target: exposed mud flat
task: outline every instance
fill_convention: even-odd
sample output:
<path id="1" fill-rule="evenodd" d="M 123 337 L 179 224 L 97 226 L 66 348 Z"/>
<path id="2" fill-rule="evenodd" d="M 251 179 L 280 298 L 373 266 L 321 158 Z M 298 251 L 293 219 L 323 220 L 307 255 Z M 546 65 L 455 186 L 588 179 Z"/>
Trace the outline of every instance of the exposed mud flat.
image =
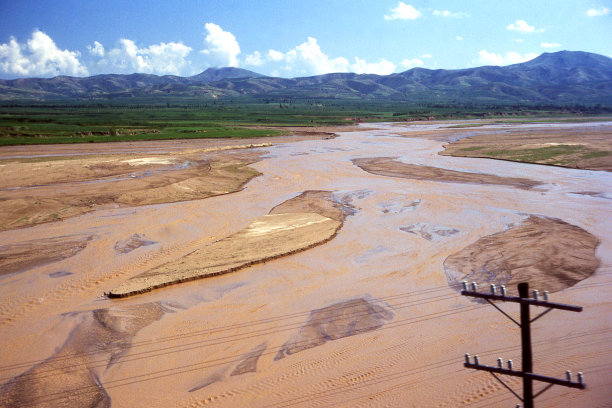
<path id="1" fill-rule="evenodd" d="M 77 235 L 73 236 L 63 236 L 44 239 L 39 239 L 10 244 L 0 246 L 0 276 L 8 274 L 27 270 L 35 267 L 60 261 L 72 257 L 87 247 L 88 243 L 96 236 L 93 235 Z"/>
<path id="2" fill-rule="evenodd" d="M 54 278 L 59 278 L 67 276 L 73 275 L 73 273 L 68 271 L 57 271 L 49 273 L 49 277 Z"/>
<path id="3" fill-rule="evenodd" d="M 111 399 L 99 379 L 99 375 L 118 360 L 129 350 L 133 336 L 143 328 L 160 319 L 165 313 L 174 311 L 172 306 L 157 303 L 139 305 L 108 309 L 100 309 L 80 314 L 81 323 L 77 325 L 66 342 L 54 355 L 6 383 L 0 389 L 0 405 L 7 407 L 40 406 L 67 407 L 87 407 L 98 408 L 111 406 Z"/>
<path id="4" fill-rule="evenodd" d="M 501 232 L 482 238 L 447 258 L 443 263 L 449 285 L 458 289 L 461 281 L 476 282 L 483 285 L 493 284 L 506 286 L 509 293 L 517 294 L 516 285 L 521 282 L 529 282 L 531 288 L 542 291 L 557 292 L 572 286 L 595 273 L 600 264 L 594 253 L 600 241 L 596 237 L 581 228 L 553 218 L 531 215 L 517 226 Z"/>
<path id="5" fill-rule="evenodd" d="M 429 241 L 438 241 L 444 238 L 457 234 L 459 231 L 458 229 L 441 226 L 434 225 L 429 223 L 422 222 L 417 224 L 409 225 L 404 227 L 400 227 L 400 230 L 406 232 L 417 235 Z"/>
<path id="6" fill-rule="evenodd" d="M 124 254 L 128 253 L 134 250 L 143 246 L 148 246 L 158 243 L 149 239 L 144 235 L 136 233 L 124 240 L 118 241 L 115 243 L 114 248 L 117 253 Z"/>
<path id="7" fill-rule="evenodd" d="M 279 360 L 290 355 L 325 344 L 326 342 L 360 334 L 378 329 L 393 318 L 393 313 L 386 308 L 364 298 L 357 298 L 312 311 L 306 324 L 289 340 L 280 349 L 274 359 Z"/>
<path id="8" fill-rule="evenodd" d="M 531 189 L 542 184 L 541 182 L 524 178 L 520 178 L 502 177 L 494 175 L 482 173 L 473 173 L 451 170 L 423 165 L 418 165 L 403 163 L 391 157 L 379 157 L 377 158 L 365 158 L 353 159 L 353 163 L 369 173 L 385 176 L 419 180 L 453 183 L 463 183 L 482 184 L 501 185 L 514 187 L 522 189 Z"/>
<path id="9" fill-rule="evenodd" d="M 606 192 L 588 191 L 584 191 L 580 192 L 574 192 L 570 194 L 588 195 L 586 196 L 588 196 L 605 199 L 612 199 L 609 194 L 605 193 Z"/>
<path id="10" fill-rule="evenodd" d="M 259 359 L 266 349 L 268 343 L 264 342 L 248 353 L 244 360 L 238 364 L 234 370 L 229 374 L 232 376 L 240 375 L 257 371 L 257 364 Z"/>
<path id="11" fill-rule="evenodd" d="M 398 214 L 415 210 L 419 207 L 421 203 L 420 199 L 413 200 L 407 199 L 396 199 L 391 201 L 385 202 L 381 204 L 383 214 Z"/>
<path id="12" fill-rule="evenodd" d="M 131 278 L 108 294 L 109 297 L 124 297 L 142 293 L 169 285 L 233 272 L 251 265 L 267 261 L 308 249 L 326 242 L 334 237 L 341 226 L 349 207 L 335 200 L 331 192 L 321 191 L 308 191 L 295 198 L 275 207 L 270 214 L 256 220 L 244 230 L 195 251 L 181 259 L 161 266 L 155 269 Z"/>

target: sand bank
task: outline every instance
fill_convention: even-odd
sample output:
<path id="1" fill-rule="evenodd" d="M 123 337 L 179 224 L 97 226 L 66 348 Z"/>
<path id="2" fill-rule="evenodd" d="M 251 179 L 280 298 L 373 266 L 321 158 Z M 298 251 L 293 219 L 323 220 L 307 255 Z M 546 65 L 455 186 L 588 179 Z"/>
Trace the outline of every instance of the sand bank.
<path id="1" fill-rule="evenodd" d="M 444 267 L 449 284 L 459 291 L 463 280 L 470 282 L 474 281 L 486 286 L 491 284 L 506 285 L 510 294 L 517 295 L 516 287 L 519 282 L 529 282 L 532 288 L 542 291 L 557 292 L 572 286 L 592 275 L 601 264 L 595 254 L 599 242 L 597 238 L 583 229 L 558 219 L 531 215 L 520 223 L 504 231 L 482 238 L 444 260 Z"/>
<path id="2" fill-rule="evenodd" d="M 179 260 L 172 262 L 131 278 L 121 285 L 109 292 L 108 296 L 114 298 L 130 296 L 174 284 L 230 273 L 257 263 L 264 262 L 308 249 L 326 242 L 334 237 L 342 224 L 347 206 L 334 199 L 331 192 L 321 191 L 307 191 L 297 197 L 275 207 L 269 214 L 253 221 L 246 229 L 193 252 Z"/>
<path id="3" fill-rule="evenodd" d="M 484 173 L 471 173 L 423 165 L 408 164 L 391 157 L 379 157 L 377 158 L 366 158 L 354 159 L 353 163 L 364 170 L 374 174 L 391 177 L 397 177 L 418 180 L 422 180 L 453 183 L 463 183 L 486 184 L 509 186 L 524 189 L 531 189 L 541 184 L 540 182 L 524 178 L 502 177 Z"/>

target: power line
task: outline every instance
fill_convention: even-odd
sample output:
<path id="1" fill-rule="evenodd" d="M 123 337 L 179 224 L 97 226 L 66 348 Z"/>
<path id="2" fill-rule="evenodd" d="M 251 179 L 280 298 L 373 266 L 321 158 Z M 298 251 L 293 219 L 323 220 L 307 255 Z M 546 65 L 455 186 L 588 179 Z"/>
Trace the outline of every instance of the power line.
<path id="1" fill-rule="evenodd" d="M 155 371 L 143 374 L 109 381 L 104 384 L 104 389 L 109 389 L 167 377 L 177 375 L 225 364 L 242 361 L 250 353 L 246 353 L 236 356 L 231 356 L 214 360 L 193 363 L 177 367 Z M 378 331 L 392 329 L 398 327 L 430 320 L 456 314 L 479 308 L 474 306 L 464 306 L 457 310 L 432 313 L 414 318 L 405 319 L 394 322 L 377 329 Z M 82 393 L 89 392 L 97 392 L 100 390 L 95 386 L 86 386 L 60 392 L 47 394 L 48 397 L 56 397 L 49 400 L 45 399 L 43 402 L 53 402 L 63 399 L 76 392 Z M 271 355 L 277 353 L 276 349 L 283 345 L 273 346 L 271 351 L 263 353 L 262 355 Z M 310 343 L 309 339 L 296 343 L 298 345 L 305 345 Z M 205 365 L 212 362 L 214 364 Z"/>
<path id="2" fill-rule="evenodd" d="M 181 374 L 231 363 L 242 361 L 250 353 L 246 353 L 212 360 L 199 362 L 194 364 L 157 371 L 144 374 L 137 376 L 114 380 L 106 383 L 104 388 L 109 389 L 157 379 Z M 404 319 L 411 321 L 406 322 L 402 321 L 392 327 L 383 327 L 377 330 L 391 329 L 409 324 L 430 320 L 452 314 L 461 313 L 483 307 L 471 307 L 465 306 L 462 311 L 440 312 L 426 315 L 413 319 Z M 97 387 L 84 387 L 50 395 L 55 397 L 51 399 L 42 401 L 43 402 L 51 402 L 58 401 L 65 398 L 75 392 L 98 392 Z M 588 332 L 578 333 L 570 337 L 560 337 L 548 340 L 553 341 L 560 341 L 577 339 L 593 333 L 604 334 L 606 330 L 602 330 L 595 332 Z M 404 377 L 416 374 L 403 371 L 396 373 L 392 373 L 375 379 L 386 378 L 390 381 L 400 377 Z M 454 360 L 453 358 L 419 367 L 423 369 L 430 367 L 433 369 L 441 367 L 432 367 L 444 363 L 449 363 L 447 365 L 452 365 Z M 269 347 L 274 349 L 261 355 L 270 355 L 275 354 L 274 347 Z M 345 386 L 341 386 L 340 390 L 349 389 L 354 385 L 350 384 Z M 315 393 L 307 396 L 299 397 L 308 399 L 321 393 Z M 517 349 L 517 346 L 510 346 L 503 349 Z M 495 353 L 501 349 L 496 349 L 486 353 Z M 386 381 L 376 381 L 371 384 L 374 384 Z M 284 401 L 283 400 L 282 405 L 290 401 Z M 336 389 L 327 391 L 331 392 L 339 388 Z M 586 346 L 591 343 L 585 343 Z M 152 375 L 156 376 L 146 378 Z"/>
<path id="3" fill-rule="evenodd" d="M 501 384 L 524 403 L 525 408 L 534 408 L 534 399 L 555 385 L 581 389 L 585 389 L 582 372 L 578 372 L 578 382 L 573 381 L 571 372 L 567 370 L 565 380 L 533 373 L 533 363 L 530 324 L 555 309 L 567 311 L 581 312 L 583 307 L 551 302 L 548 298 L 548 292 L 544 292 L 544 300 L 539 300 L 539 291 L 533 290 L 533 298 L 529 298 L 529 282 L 522 282 L 518 284 L 519 297 L 507 296 L 505 286 L 501 286 L 501 294 L 496 294 L 496 285 L 491 284 L 491 294 L 477 292 L 477 286 L 474 281 L 471 285 L 471 291 L 464 280 L 461 294 L 465 296 L 483 299 L 520 327 L 521 331 L 522 366 L 520 371 L 514 370 L 512 360 L 508 360 L 506 369 L 502 358 L 498 358 L 497 367 L 480 364 L 478 355 L 474 355 L 474 360 L 472 364 L 469 354 L 465 354 L 464 367 L 489 372 Z M 520 323 L 494 304 L 491 300 L 520 303 Z M 495 374 L 519 377 L 523 379 L 523 394 L 522 398 L 509 386 Z M 546 307 L 547 309 L 534 318 L 530 318 L 530 306 Z M 549 384 L 534 395 L 533 385 L 534 380 Z"/>
<path id="4" fill-rule="evenodd" d="M 105 384 L 105 388 L 110 389 L 144 381 L 147 381 L 197 370 L 240 361 L 247 357 L 249 353 L 244 353 L 219 359 L 211 360 L 174 368 L 152 372 L 137 376 L 114 380 Z M 463 307 L 459 310 L 448 312 L 438 312 L 420 316 L 415 318 L 405 319 L 387 324 L 378 330 L 394 329 L 398 327 L 468 311 L 463 309 L 473 310 L 481 307 Z M 304 317 L 312 312 L 308 312 L 295 313 L 243 323 L 239 327 L 252 327 L 261 324 L 280 321 L 296 317 Z M 233 341 L 242 340 L 292 329 L 295 323 L 290 323 L 279 328 L 275 327 L 273 331 L 257 330 L 243 334 L 241 338 L 233 337 Z M 429 303 L 435 299 L 454 298 L 454 294 L 440 295 L 392 305 L 397 309 L 410 306 Z M 449 287 L 442 286 L 424 290 L 394 295 L 378 299 L 383 300 L 396 299 L 418 294 L 432 293 Z M 190 333 L 192 336 L 196 333 L 213 334 L 224 331 L 231 330 L 234 326 L 223 326 L 215 329 L 207 329 Z M 156 357 L 169 353 L 164 353 L 148 356 L 143 354 L 166 350 L 164 348 L 140 353 L 144 355 L 137 358 L 125 360 L 121 359 L 121 363 L 148 358 Z M 566 339 L 572 339 L 588 335 L 603 334 L 611 329 L 594 332 L 585 332 Z M 209 339 L 204 341 L 209 342 L 213 340 L 223 340 L 208 345 L 222 344 L 231 341 L 227 336 L 216 339 Z M 55 400 L 63 399 L 79 390 L 60 392 Z M 159 343 L 181 338 L 183 336 L 168 336 L 161 339 Z M 201 344 L 202 341 L 180 346 L 176 346 L 172 348 Z M 147 341 L 137 343 L 142 346 L 153 344 Z M 588 284 L 590 286 L 608 285 L 606 283 Z M 171 352 L 181 352 L 190 350 L 181 349 Z M 275 350 L 263 354 L 268 355 L 274 354 Z M 99 390 L 94 387 L 90 387 L 91 392 Z M 547 341 L 540 341 L 535 343 L 544 343 Z M 80 353 L 82 354 L 98 354 L 94 353 Z M 87 387 L 81 391 L 87 392 Z M 211 364 L 206 367 L 202 364 Z M 70 358 L 70 355 L 63 358 Z M 489 353 L 497 352 L 494 350 Z M 145 378 L 149 376 L 155 377 Z"/>
<path id="5" fill-rule="evenodd" d="M 118 345 L 107 349 L 106 351 L 120 351 L 179 339 L 181 340 L 192 337 L 215 334 L 220 332 L 233 330 L 270 323 L 274 323 L 279 321 L 309 316 L 312 310 L 276 316 L 267 318 L 230 325 L 222 326 L 208 329 L 204 329 L 176 335 L 161 337 L 153 341 L 146 340 L 138 342 L 134 342 L 128 345 Z M 51 359 L 55 361 L 81 356 L 98 354 L 100 351 L 88 351 L 80 353 L 73 353 L 65 356 L 47 359 L 35 360 L 10 365 L 0 366 L 0 371 L 4 371 L 22 367 L 27 367 L 47 361 Z M 377 298 L 380 301 L 385 302 L 409 296 L 425 294 L 442 290 L 449 290 L 448 286 L 439 286 L 418 291 L 408 292 Z M 337 310 L 341 310 L 354 306 L 349 304 Z M 453 297 L 456 296 L 451 293 L 444 296 Z"/>
<path id="6" fill-rule="evenodd" d="M 290 319 L 308 316 L 313 310 L 303 312 L 299 312 L 240 323 L 233 325 L 222 326 L 208 329 L 204 329 L 171 336 L 159 337 L 155 341 L 145 340 L 124 345 L 118 345 L 105 349 L 106 352 L 122 351 L 155 344 L 205 335 L 212 335 L 220 332 L 227 331 Z M 34 360 L 8 365 L 0 366 L 0 372 L 10 370 L 29 367 L 44 362 L 55 361 L 59 361 L 76 357 L 100 354 L 99 350 L 67 354 L 60 357 L 52 357 L 38 360 Z M 376 299 L 380 301 L 389 301 L 398 298 L 434 292 L 442 290 L 448 290 L 448 286 L 445 285 L 417 291 L 402 293 Z M 586 284 L 579 287 L 567 288 L 567 290 L 575 290 L 592 287 L 612 285 L 612 282 Z M 0 378 L 1 381 L 12 377 Z M 448 297 L 454 297 L 450 293 Z M 340 311 L 345 308 L 339 308 Z M 353 307 L 349 305 L 345 307 Z"/>
<path id="7" fill-rule="evenodd" d="M 177 352 L 187 351 L 205 346 L 210 346 L 278 333 L 285 331 L 301 328 L 303 325 L 302 321 L 283 325 L 279 327 L 260 329 L 236 335 L 228 335 L 221 337 L 200 340 L 186 344 L 181 344 L 163 348 L 145 351 L 137 353 L 132 353 L 131 356 L 145 355 L 145 359 L 148 353 L 162 352 L 159 354 L 149 356 L 152 357 Z M 415 306 L 455 298 L 455 294 L 448 294 L 399 303 L 392 306 L 394 311 L 411 306 Z M 356 318 L 369 315 L 369 311 L 346 314 L 342 314 L 342 316 L 335 319 L 328 319 L 322 318 L 310 320 L 311 323 L 332 322 L 343 320 L 347 318 Z M 101 351 L 94 351 L 48 359 L 40 362 L 59 362 L 77 357 L 91 355 L 97 355 Z M 90 366 L 90 368 L 104 367 L 109 363 L 107 358 L 92 362 L 92 364 L 101 363 L 99 366 Z M 134 361 L 144 357 L 139 358 L 123 359 L 122 362 Z M 59 369 L 45 370 L 43 373 L 51 372 Z M 341 308 L 342 310 L 353 306 L 351 305 Z M 126 351 L 129 347 L 117 349 Z M 13 377 L 5 377 L 0 380 L 5 380 Z M 77 362 L 74 367 L 81 366 Z M 63 366 L 61 369 L 72 368 Z M 112 353 L 113 349 L 107 351 Z M 167 351 L 174 349 L 174 351 L 169 352 Z"/>

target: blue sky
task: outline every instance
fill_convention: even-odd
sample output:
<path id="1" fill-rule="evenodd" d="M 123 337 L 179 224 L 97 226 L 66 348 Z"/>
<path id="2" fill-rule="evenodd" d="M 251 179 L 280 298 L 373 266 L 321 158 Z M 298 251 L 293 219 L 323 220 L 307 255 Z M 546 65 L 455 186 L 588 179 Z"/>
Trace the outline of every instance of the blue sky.
<path id="1" fill-rule="evenodd" d="M 269 75 L 288 77 L 313 75 L 331 72 L 349 72 L 387 74 L 416 67 L 454 69 L 485 65 L 506 65 L 525 61 L 543 53 L 564 50 L 580 50 L 612 56 L 612 0 L 520 0 L 497 2 L 478 0 L 415 1 L 357 0 L 217 0 L 147 1 L 104 0 L 16 1 L 0 0 L 0 78 L 47 77 L 62 75 L 84 76 L 105 73 L 129 73 L 138 72 L 187 76 L 197 74 L 209 67 L 236 66 Z"/>

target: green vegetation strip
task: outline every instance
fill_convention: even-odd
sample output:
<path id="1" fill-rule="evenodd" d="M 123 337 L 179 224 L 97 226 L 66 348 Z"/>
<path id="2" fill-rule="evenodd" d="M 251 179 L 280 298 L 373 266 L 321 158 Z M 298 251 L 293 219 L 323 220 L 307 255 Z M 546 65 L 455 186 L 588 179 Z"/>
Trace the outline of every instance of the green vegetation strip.
<path id="1" fill-rule="evenodd" d="M 479 107 L 448 104 L 426 104 L 402 102 L 346 100 L 301 100 L 286 98 L 257 100 L 253 99 L 235 100 L 230 98 L 217 101 L 178 100 L 174 104 L 171 99 L 162 104 L 152 99 L 138 99 L 99 103 L 63 102 L 41 104 L 31 103 L 16 103 L 0 105 L 0 145 L 75 143 L 171 139 L 214 138 L 250 138 L 283 135 L 289 132 L 262 128 L 273 126 L 325 126 L 348 125 L 360 122 L 390 122 L 435 119 L 457 119 L 506 117 L 510 115 L 529 116 L 532 121 L 538 117 L 568 115 L 567 111 L 561 108 L 541 109 L 494 106 Z M 477 127 L 481 124 L 463 124 L 458 127 Z M 575 116 L 568 120 L 577 120 Z"/>

